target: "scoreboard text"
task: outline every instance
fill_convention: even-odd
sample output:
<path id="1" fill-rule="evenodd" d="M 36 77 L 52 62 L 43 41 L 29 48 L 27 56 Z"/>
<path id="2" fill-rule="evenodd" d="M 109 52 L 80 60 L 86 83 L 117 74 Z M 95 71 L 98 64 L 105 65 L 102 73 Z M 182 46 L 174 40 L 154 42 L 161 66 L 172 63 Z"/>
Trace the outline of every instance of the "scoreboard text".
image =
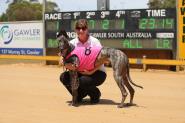
<path id="1" fill-rule="evenodd" d="M 45 13 L 45 22 L 46 34 L 45 32 L 46 40 L 46 48 L 53 48 L 57 47 L 57 43 L 55 39 L 55 33 L 61 29 L 61 28 L 66 30 L 68 34 L 71 39 L 76 37 L 74 27 L 76 20 L 81 19 L 87 19 L 89 28 L 89 31 L 91 35 L 97 38 L 101 41 L 103 45 L 117 48 L 134 49 L 160 49 L 171 50 L 175 48 L 176 44 L 176 9 L 140 9 L 134 10 L 120 10 L 98 11 L 87 11 L 71 12 L 49 13 Z"/>

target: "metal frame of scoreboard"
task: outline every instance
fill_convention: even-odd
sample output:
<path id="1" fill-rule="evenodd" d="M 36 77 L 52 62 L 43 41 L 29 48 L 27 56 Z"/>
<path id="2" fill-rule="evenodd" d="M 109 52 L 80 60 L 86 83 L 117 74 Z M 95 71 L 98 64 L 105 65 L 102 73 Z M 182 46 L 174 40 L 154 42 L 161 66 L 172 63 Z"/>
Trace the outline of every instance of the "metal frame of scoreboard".
<path id="1" fill-rule="evenodd" d="M 49 13 L 45 13 L 45 34 L 46 44 L 45 42 L 46 50 L 46 55 L 56 55 L 55 53 L 57 45 L 57 41 L 55 40 L 55 36 L 56 32 L 60 30 L 61 28 L 66 30 L 68 34 L 71 39 L 77 37 L 74 31 L 74 27 L 75 21 L 82 18 L 88 20 L 90 34 L 99 39 L 103 45 L 120 49 L 124 51 L 131 57 L 142 57 L 143 55 L 147 55 L 147 57 L 154 58 L 161 58 L 174 59 L 176 56 L 176 49 L 177 45 L 176 32 L 176 9 L 133 9 L 131 10 L 125 10 L 91 11 L 83 11 L 67 12 Z M 136 50 L 137 52 L 138 55 L 136 55 Z"/>

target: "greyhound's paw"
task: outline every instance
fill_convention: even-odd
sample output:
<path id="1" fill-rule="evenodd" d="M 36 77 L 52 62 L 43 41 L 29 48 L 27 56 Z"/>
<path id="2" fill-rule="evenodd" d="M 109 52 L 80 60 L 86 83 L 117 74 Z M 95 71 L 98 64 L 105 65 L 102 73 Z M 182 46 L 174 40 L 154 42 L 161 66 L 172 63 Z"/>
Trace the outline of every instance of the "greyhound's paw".
<path id="1" fill-rule="evenodd" d="M 124 106 L 124 104 L 121 104 L 116 107 L 120 108 L 123 108 Z"/>
<path id="2" fill-rule="evenodd" d="M 69 106 L 78 107 L 79 105 L 80 104 L 74 103 L 69 103 Z"/>
<path id="3" fill-rule="evenodd" d="M 136 106 L 136 104 L 130 103 L 126 103 L 118 105 L 118 108 L 128 107 L 132 106 Z"/>

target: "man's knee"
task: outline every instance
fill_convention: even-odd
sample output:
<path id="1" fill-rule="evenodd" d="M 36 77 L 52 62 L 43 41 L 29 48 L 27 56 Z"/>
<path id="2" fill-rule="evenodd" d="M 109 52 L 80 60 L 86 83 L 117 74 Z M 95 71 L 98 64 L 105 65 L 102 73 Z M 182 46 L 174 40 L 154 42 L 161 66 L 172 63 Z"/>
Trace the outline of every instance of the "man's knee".
<path id="1" fill-rule="evenodd" d="M 102 84 L 106 79 L 107 75 L 106 73 L 101 71 L 97 71 L 96 75 L 93 77 L 97 79 L 95 80 L 96 84 L 94 85 L 98 86 Z"/>
<path id="2" fill-rule="evenodd" d="M 60 75 L 60 79 L 61 83 L 63 83 L 65 85 L 69 85 L 70 83 L 70 77 L 69 72 L 64 72 Z"/>

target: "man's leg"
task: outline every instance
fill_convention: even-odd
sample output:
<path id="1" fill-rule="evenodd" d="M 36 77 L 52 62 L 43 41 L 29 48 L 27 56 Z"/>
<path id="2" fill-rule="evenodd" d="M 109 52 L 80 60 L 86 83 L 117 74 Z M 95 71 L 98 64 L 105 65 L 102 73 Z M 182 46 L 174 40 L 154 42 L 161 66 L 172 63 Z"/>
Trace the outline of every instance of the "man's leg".
<path id="1" fill-rule="evenodd" d="M 70 81 L 70 76 L 68 71 L 65 72 L 60 75 L 60 80 L 65 87 L 71 95 L 72 93 Z M 80 87 L 78 89 L 78 102 L 81 102 L 84 97 L 87 96 L 87 92 Z"/>
<path id="2" fill-rule="evenodd" d="M 95 86 L 99 86 L 100 85 L 105 81 L 106 77 L 106 73 L 101 71 L 97 71 L 93 74 L 88 76 L 86 75 L 80 75 L 79 79 L 80 83 L 80 87 L 84 89 L 88 94 L 90 96 L 92 104 L 93 103 L 98 103 L 100 98 L 101 94 L 100 90 Z"/>
<path id="3" fill-rule="evenodd" d="M 101 93 L 99 89 L 95 86 L 92 87 L 87 91 L 89 96 L 90 96 L 90 99 L 91 103 L 98 103 L 100 100 Z"/>

